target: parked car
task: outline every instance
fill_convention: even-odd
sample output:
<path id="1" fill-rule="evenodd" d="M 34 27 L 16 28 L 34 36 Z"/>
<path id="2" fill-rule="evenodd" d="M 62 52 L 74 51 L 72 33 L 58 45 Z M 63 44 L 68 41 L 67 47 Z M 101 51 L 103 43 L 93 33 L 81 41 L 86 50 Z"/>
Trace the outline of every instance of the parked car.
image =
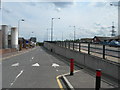
<path id="1" fill-rule="evenodd" d="M 118 41 L 112 41 L 109 43 L 109 46 L 113 47 L 111 46 L 116 47 L 120 47 L 120 42 Z"/>
<path id="2" fill-rule="evenodd" d="M 109 45 L 109 42 L 107 41 L 102 41 L 104 42 L 100 42 L 100 44 L 105 45 Z"/>

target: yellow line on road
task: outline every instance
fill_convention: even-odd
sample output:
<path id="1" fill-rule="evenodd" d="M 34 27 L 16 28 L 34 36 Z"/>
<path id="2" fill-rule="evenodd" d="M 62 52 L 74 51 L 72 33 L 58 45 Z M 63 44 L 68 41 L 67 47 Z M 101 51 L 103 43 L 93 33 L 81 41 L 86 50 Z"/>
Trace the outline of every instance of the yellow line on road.
<path id="1" fill-rule="evenodd" d="M 61 90 L 65 90 L 64 89 L 59 79 L 61 77 L 67 75 L 69 75 L 69 73 L 65 73 L 67 74 L 63 74 L 56 77 L 58 84 Z M 76 73 L 80 71 L 81 70 L 75 70 L 74 73 Z"/>
<path id="2" fill-rule="evenodd" d="M 56 77 L 58 84 L 61 90 L 64 90 L 62 85 L 59 79 L 61 76 L 62 75 L 60 75 Z"/>

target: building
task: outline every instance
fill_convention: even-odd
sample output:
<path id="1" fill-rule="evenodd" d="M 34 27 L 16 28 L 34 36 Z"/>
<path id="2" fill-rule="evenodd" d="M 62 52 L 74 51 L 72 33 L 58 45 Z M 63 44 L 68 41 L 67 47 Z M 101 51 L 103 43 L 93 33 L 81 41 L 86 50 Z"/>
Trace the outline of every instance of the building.
<path id="1" fill-rule="evenodd" d="M 120 35 L 114 37 L 110 37 L 110 41 L 115 40 L 116 41 L 120 41 Z"/>
<path id="2" fill-rule="evenodd" d="M 31 36 L 30 41 L 35 42 L 36 42 L 36 37 L 32 37 Z"/>
<path id="3" fill-rule="evenodd" d="M 19 37 L 18 42 L 19 46 L 19 50 L 23 49 L 21 48 L 26 48 L 27 46 L 27 42 L 26 44 L 27 39 L 26 41 L 23 37 Z"/>
<path id="4" fill-rule="evenodd" d="M 93 40 L 94 43 L 98 43 L 106 41 L 110 41 L 110 38 L 112 37 L 105 37 L 99 36 L 95 36 L 93 39 Z"/>
<path id="5" fill-rule="evenodd" d="M 93 38 L 82 38 L 81 37 L 80 42 L 84 42 L 88 43 L 89 42 L 93 42 Z"/>

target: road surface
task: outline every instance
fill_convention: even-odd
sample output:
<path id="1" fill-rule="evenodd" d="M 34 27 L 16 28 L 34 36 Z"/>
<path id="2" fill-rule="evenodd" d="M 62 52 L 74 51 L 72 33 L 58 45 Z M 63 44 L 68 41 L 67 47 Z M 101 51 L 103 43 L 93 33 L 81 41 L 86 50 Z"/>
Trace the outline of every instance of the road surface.
<path id="1" fill-rule="evenodd" d="M 40 47 L 36 47 L 36 48 L 26 53 L 13 57 L 6 59 L 2 61 L 2 75 L 3 80 L 2 84 L 3 88 L 55 88 L 59 88 L 56 78 L 57 76 L 62 74 L 70 72 L 69 71 L 69 66 L 59 59 L 53 55 L 52 55 L 48 53 Z M 6 89 L 8 90 L 10 89 Z"/>

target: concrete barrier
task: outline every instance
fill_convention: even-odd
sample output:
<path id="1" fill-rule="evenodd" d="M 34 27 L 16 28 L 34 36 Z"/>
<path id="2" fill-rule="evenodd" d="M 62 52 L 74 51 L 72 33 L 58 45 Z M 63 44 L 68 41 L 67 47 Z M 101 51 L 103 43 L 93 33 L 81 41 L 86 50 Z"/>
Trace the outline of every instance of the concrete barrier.
<path id="1" fill-rule="evenodd" d="M 52 52 L 56 53 L 63 56 L 67 58 L 73 58 L 75 61 L 76 62 L 91 69 L 95 71 L 97 69 L 101 69 L 103 74 L 109 77 L 110 78 L 111 78 L 116 81 L 120 81 L 119 75 L 120 65 L 117 63 L 113 62 L 109 60 L 107 60 L 94 56 L 83 53 L 76 51 L 75 51 L 62 47 L 55 45 L 57 44 L 45 42 L 44 45 L 44 47 L 48 49 L 48 50 L 52 50 Z"/>

